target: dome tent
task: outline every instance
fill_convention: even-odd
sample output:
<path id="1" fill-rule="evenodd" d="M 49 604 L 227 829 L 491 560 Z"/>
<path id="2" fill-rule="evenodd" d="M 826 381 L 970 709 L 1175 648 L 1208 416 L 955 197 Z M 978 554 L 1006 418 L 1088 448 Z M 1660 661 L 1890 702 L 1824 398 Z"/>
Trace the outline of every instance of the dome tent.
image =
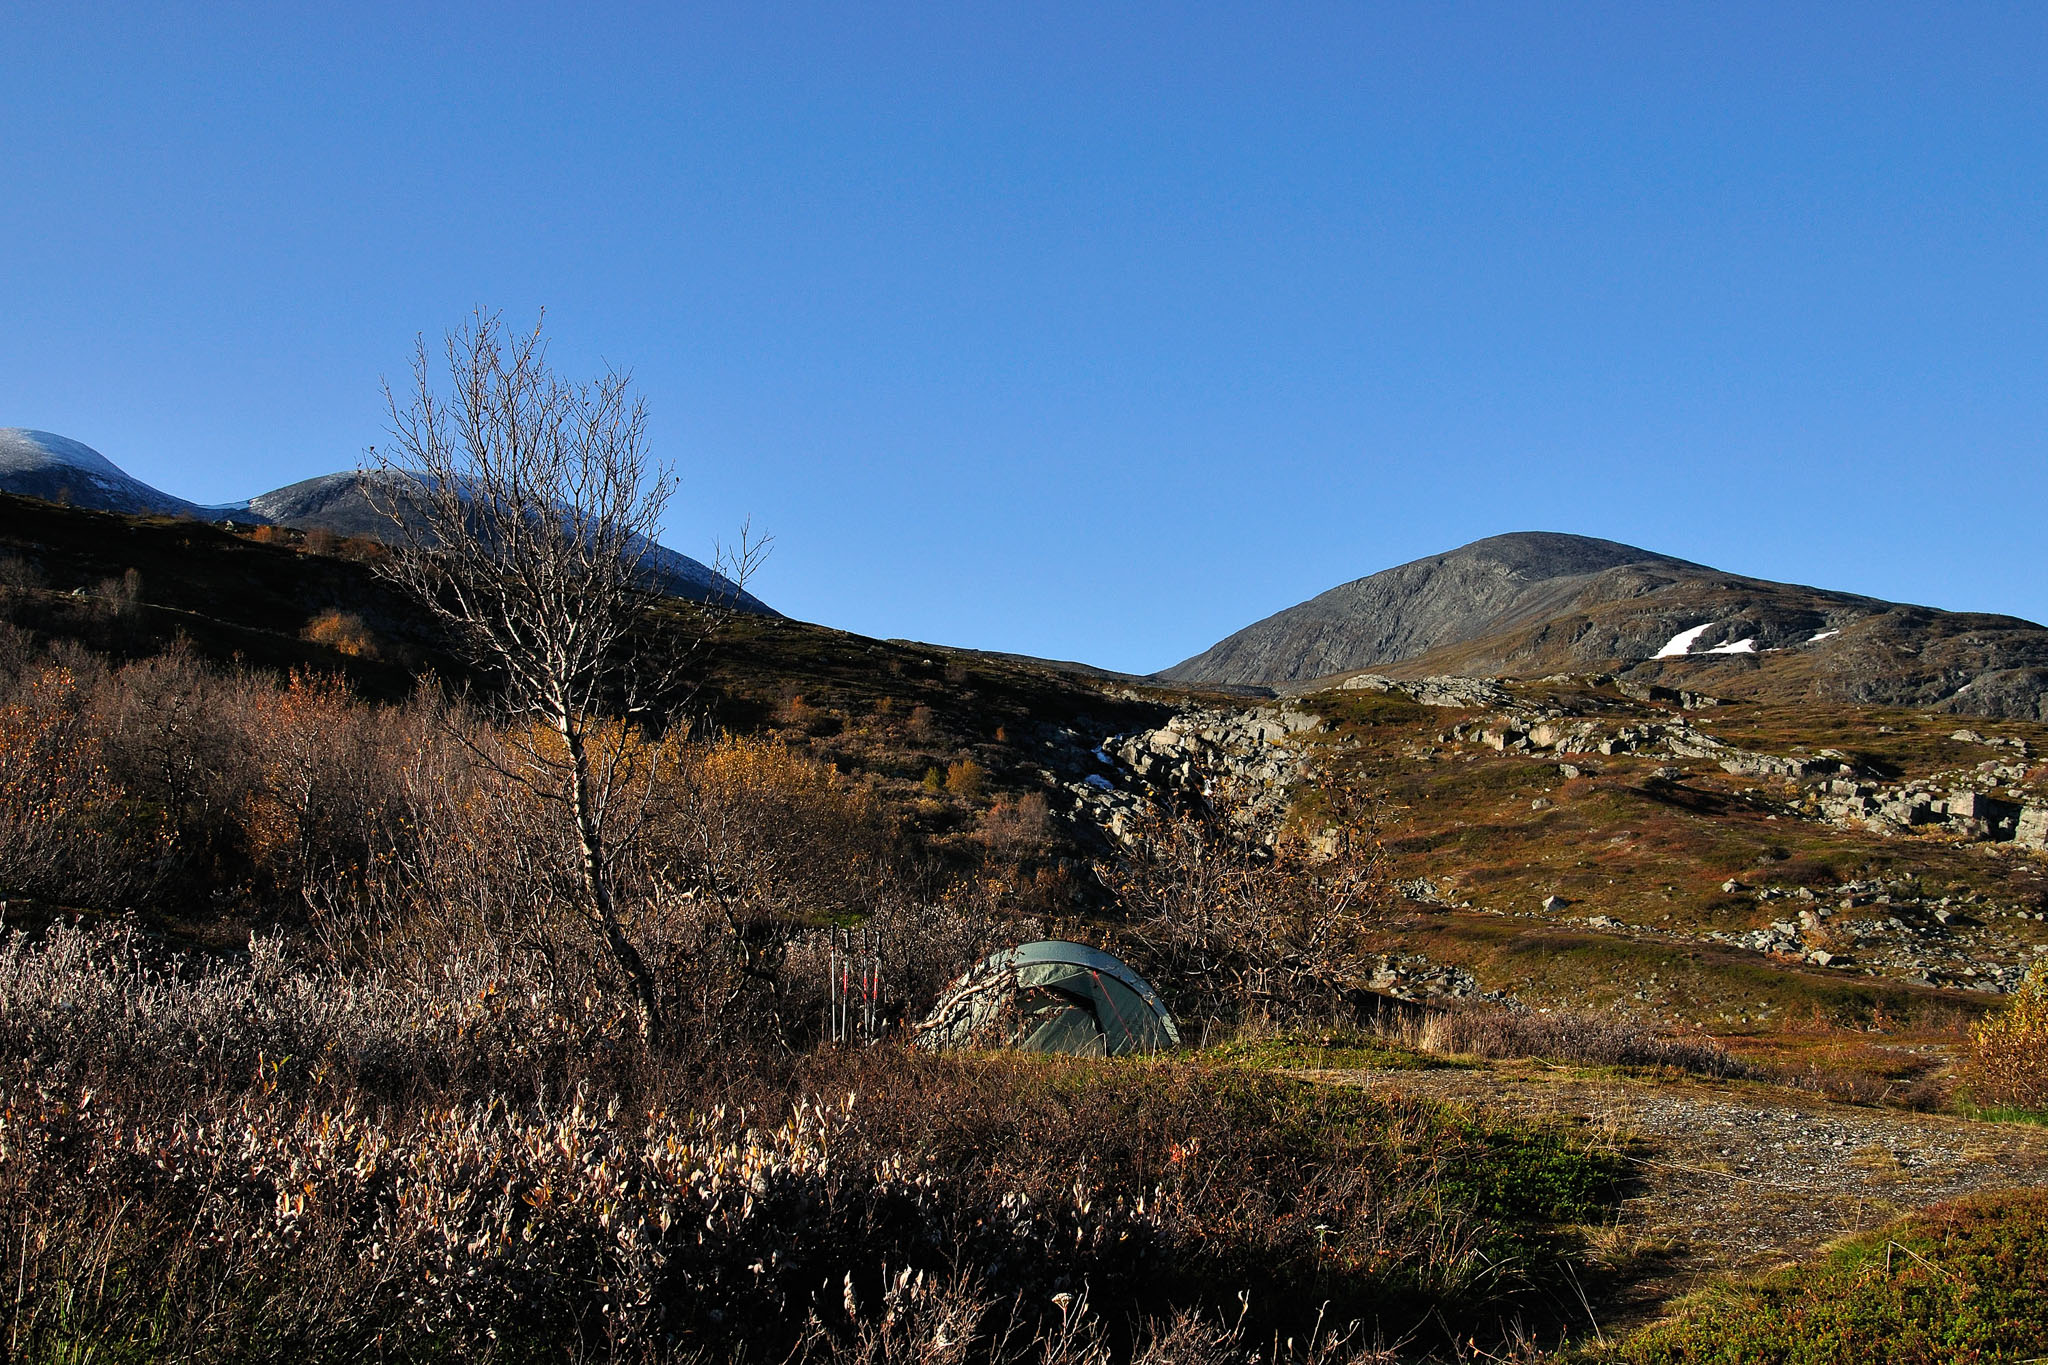
<path id="1" fill-rule="evenodd" d="M 998 951 L 975 965 L 950 987 L 918 1030 L 920 1047 L 1010 1046 L 1022 1050 L 1100 1056 L 1155 1051 L 1178 1046 L 1181 1040 L 1170 1012 L 1140 975 L 1113 955 L 1076 943 L 1048 939 Z"/>

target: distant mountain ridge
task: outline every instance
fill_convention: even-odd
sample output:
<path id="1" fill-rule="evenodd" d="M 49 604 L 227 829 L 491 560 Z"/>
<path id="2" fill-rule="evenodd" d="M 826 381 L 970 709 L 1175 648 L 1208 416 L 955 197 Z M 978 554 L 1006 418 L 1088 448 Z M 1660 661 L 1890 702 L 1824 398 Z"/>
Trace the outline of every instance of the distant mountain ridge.
<path id="1" fill-rule="evenodd" d="M 362 474 L 349 471 L 319 476 L 264 493 L 240 503 L 206 506 L 180 499 L 136 480 L 94 449 L 70 438 L 25 428 L 0 428 L 0 491 L 128 515 L 164 515 L 236 520 L 380 540 L 390 540 L 393 525 L 364 493 Z M 719 600 L 756 614 L 776 615 L 772 608 L 704 564 L 657 543 L 649 544 L 643 562 L 667 592 L 696 601 Z"/>
<path id="2" fill-rule="evenodd" d="M 53 433 L 23 428 L 0 428 L 0 490 L 93 509 L 145 515 L 204 515 L 207 509 L 173 496 L 133 478 L 90 446 Z"/>
<path id="3" fill-rule="evenodd" d="M 1749 578 L 1621 543 L 1554 532 L 1519 532 L 1488 538 L 1350 582 L 1261 620 L 1154 676 L 1180 685 L 1260 685 L 1297 691 L 1359 671 L 1517 676 L 1608 670 L 1727 691 L 1938 707 L 1974 714 L 2048 719 L 2048 629 L 2014 617 L 1940 611 L 1851 594 Z"/>
<path id="4" fill-rule="evenodd" d="M 380 476 L 355 473 L 340 473 L 315 477 L 251 498 L 248 511 L 270 522 L 300 529 L 322 529 L 341 535 L 388 539 L 393 529 L 389 516 L 375 504 L 364 483 Z M 776 615 L 773 609 L 708 566 L 655 542 L 646 545 L 641 564 L 668 592 L 691 599 L 723 601 L 755 614 Z"/>

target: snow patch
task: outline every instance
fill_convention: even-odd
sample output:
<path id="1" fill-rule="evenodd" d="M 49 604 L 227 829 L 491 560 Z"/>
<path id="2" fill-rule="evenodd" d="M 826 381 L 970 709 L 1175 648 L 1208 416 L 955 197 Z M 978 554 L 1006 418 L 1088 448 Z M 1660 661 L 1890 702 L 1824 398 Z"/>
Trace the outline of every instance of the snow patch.
<path id="1" fill-rule="evenodd" d="M 1757 653 L 1755 637 L 1747 637 L 1740 640 L 1719 645 L 1702 651 L 1703 654 L 1733 655 L 1738 654 L 1752 654 Z"/>
<path id="2" fill-rule="evenodd" d="M 1815 643 L 1838 635 L 1842 632 L 1838 629 L 1828 629 L 1815 634 L 1808 639 L 1807 643 Z"/>
<path id="3" fill-rule="evenodd" d="M 1680 632 L 1673 636 L 1653 658 L 1680 657 L 1688 654 L 1700 636 L 1713 626 L 1713 621 Z"/>
<path id="4" fill-rule="evenodd" d="M 1090 774 L 1084 780 L 1087 785 L 1106 792 L 1112 792 L 1116 790 L 1115 784 L 1099 774 Z"/>

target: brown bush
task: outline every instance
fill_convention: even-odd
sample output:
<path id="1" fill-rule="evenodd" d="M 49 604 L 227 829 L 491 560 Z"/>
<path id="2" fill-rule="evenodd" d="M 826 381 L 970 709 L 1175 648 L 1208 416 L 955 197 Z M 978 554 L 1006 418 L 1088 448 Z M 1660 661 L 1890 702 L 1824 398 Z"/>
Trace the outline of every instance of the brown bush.
<path id="1" fill-rule="evenodd" d="M 1973 1030 L 1962 1076 L 1976 1101 L 1981 1105 L 2038 1112 L 2048 1111 L 2048 964 L 2037 963 L 2001 1011 L 1984 1019 Z"/>
<path id="2" fill-rule="evenodd" d="M 948 765 L 944 781 L 945 789 L 951 794 L 970 800 L 979 799 L 986 790 L 988 776 L 985 768 L 972 758 L 964 758 Z"/>
<path id="3" fill-rule="evenodd" d="M 105 761 L 102 736 L 87 708 L 90 692 L 69 668 L 50 663 L 28 677 L 0 707 L 0 896 L 26 896 L 70 906 L 117 908 L 154 887 L 163 873 L 168 840 L 163 820 L 154 812 L 135 809 Z"/>
<path id="4" fill-rule="evenodd" d="M 1377 843 L 1366 830 L 1338 841 L 1330 853 L 1288 838 L 1269 848 L 1258 836 L 1258 823 L 1228 788 L 1218 788 L 1209 805 L 1156 814 L 1129 829 L 1123 856 L 1096 869 L 1128 915 L 1128 944 L 1135 963 L 1179 1016 L 1232 1024 L 1255 1018 L 1278 1020 L 1328 1016 L 1341 1012 L 1347 994 L 1372 974 L 1369 930 L 1391 900 L 1391 885 Z"/>
<path id="5" fill-rule="evenodd" d="M 1019 795 L 999 797 L 979 819 L 979 836 L 990 850 L 1011 857 L 1038 857 L 1050 852 L 1052 844 L 1051 814 L 1047 800 L 1041 793 L 1030 792 Z"/>
<path id="6" fill-rule="evenodd" d="M 375 634 L 359 614 L 331 609 L 315 615 L 301 631 L 301 638 L 309 642 L 329 647 L 347 656 L 368 659 L 378 659 L 380 650 Z"/>
<path id="7" fill-rule="evenodd" d="M 124 619 L 134 616 L 141 602 L 142 581 L 138 571 L 130 567 L 121 576 L 102 580 L 92 590 L 92 597 L 102 610 L 115 617 Z"/>
<path id="8" fill-rule="evenodd" d="M 1535 1058 L 1583 1065 L 1665 1067 L 1718 1078 L 1754 1075 L 1754 1070 L 1707 1037 L 1665 1037 L 1620 1014 L 1571 1011 L 1537 1012 L 1505 1006 L 1444 1010 L 1397 1026 L 1410 1040 L 1428 1051 L 1494 1059 Z"/>
<path id="9" fill-rule="evenodd" d="M 18 600 L 32 595 L 46 587 L 44 576 L 36 566 L 19 556 L 12 554 L 0 554 L 0 606 L 7 606 Z"/>

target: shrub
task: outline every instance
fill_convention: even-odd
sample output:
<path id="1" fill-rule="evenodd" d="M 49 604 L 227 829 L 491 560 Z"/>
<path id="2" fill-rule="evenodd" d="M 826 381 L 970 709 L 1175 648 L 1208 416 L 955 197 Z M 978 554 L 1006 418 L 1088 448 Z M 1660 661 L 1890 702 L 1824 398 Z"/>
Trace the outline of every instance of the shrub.
<path id="1" fill-rule="evenodd" d="M 135 614 L 141 602 L 142 581 L 138 570 L 129 567 L 119 578 L 110 577 L 101 581 L 94 587 L 92 596 L 108 614 L 118 618 L 129 618 Z"/>
<path id="2" fill-rule="evenodd" d="M 1708 1037 L 1664 1037 L 1619 1014 L 1564 1011 L 1541 1013 L 1505 1007 L 1445 1010 L 1403 1027 L 1413 1033 L 1415 1043 L 1427 1051 L 1497 1059 L 1533 1057 L 1584 1065 L 1665 1067 L 1719 1078 L 1752 1075 L 1751 1069 Z"/>
<path id="3" fill-rule="evenodd" d="M 2036 963 L 2003 1010 L 1982 1020 L 1974 1027 L 1964 1073 L 1979 1104 L 2032 1111 L 2048 1111 L 2048 963 Z"/>
<path id="4" fill-rule="evenodd" d="M 1125 943 L 1132 961 L 1180 1016 L 1233 1024 L 1257 1018 L 1280 1022 L 1340 1015 L 1350 992 L 1371 978 L 1370 928 L 1392 898 L 1384 862 L 1372 840 L 1340 838 L 1327 853 L 1299 840 L 1283 838 L 1270 848 L 1258 836 L 1259 824 L 1227 789 L 1219 789 L 1206 807 L 1159 813 L 1130 823 L 1119 858 L 1096 869 L 1129 916 Z"/>
<path id="5" fill-rule="evenodd" d="M 346 656 L 368 659 L 378 658 L 380 650 L 375 635 L 359 614 L 329 609 L 313 617 L 301 633 L 301 637 L 309 642 L 329 647 Z"/>
<path id="6" fill-rule="evenodd" d="M 1049 804 L 1041 793 L 1029 792 L 1019 796 L 999 798 L 980 818 L 980 837 L 992 851 L 1011 856 L 1043 856 L 1051 850 L 1051 820 Z"/>
<path id="7" fill-rule="evenodd" d="M 49 664 L 24 681 L 0 708 L 0 896 L 24 895 L 72 906 L 116 908 L 154 886 L 161 873 L 168 842 L 163 820 L 153 812 L 135 809 L 105 761 L 102 737 L 86 709 L 90 695 L 70 669 Z"/>
<path id="8" fill-rule="evenodd" d="M 973 758 L 964 758 L 948 765 L 944 781 L 945 790 L 954 795 L 969 800 L 978 799 L 983 795 L 987 782 L 987 771 Z"/>
<path id="9" fill-rule="evenodd" d="M 473 961 L 437 975 L 337 972 L 259 939 L 243 961 L 205 964 L 168 959 L 130 930 L 63 928 L 0 950 L 0 1234 L 12 1250 L 0 1326 L 18 1359 L 863 1358 L 860 1346 L 917 1323 L 966 1344 L 945 1360 L 1128 1359 L 1153 1337 L 1230 1344 L 1309 1337 L 1318 1319 L 1374 1322 L 1396 1337 L 1441 1314 L 1464 1332 L 1560 1291 L 1566 1226 L 1599 1217 L 1619 1194 L 1615 1161 L 1550 1129 L 1484 1126 L 1425 1104 L 1172 1061 L 1138 1064 L 996 1055 L 962 1061 L 880 1048 L 718 1071 L 606 1064 L 642 1043 L 623 1009 L 559 999 L 538 958 Z M 1085 1358 L 1051 1353 L 1089 1320 Z"/>

